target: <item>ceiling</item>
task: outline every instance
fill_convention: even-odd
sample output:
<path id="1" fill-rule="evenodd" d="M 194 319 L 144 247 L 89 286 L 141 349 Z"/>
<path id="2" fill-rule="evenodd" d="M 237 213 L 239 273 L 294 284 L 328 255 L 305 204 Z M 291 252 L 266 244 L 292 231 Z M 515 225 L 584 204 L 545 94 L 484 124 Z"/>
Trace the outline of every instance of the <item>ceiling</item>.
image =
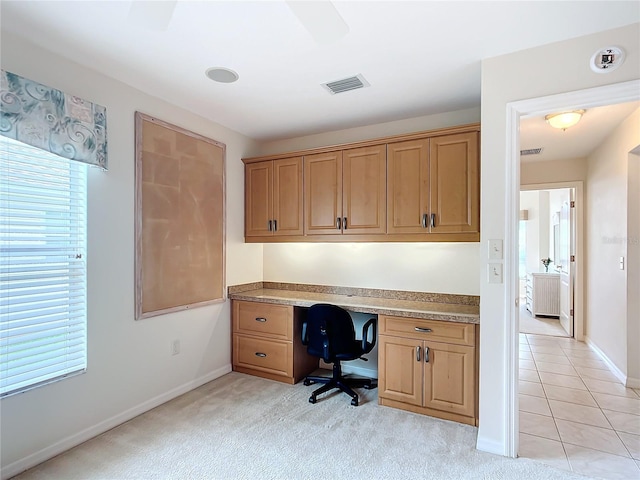
<path id="1" fill-rule="evenodd" d="M 149 26 L 143 17 L 131 15 L 131 1 L 1 1 L 1 28 L 70 59 L 257 140 L 273 140 L 476 107 L 480 107 L 481 59 L 640 22 L 640 2 L 592 1 L 519 1 L 505 2 L 483 1 L 334 1 L 333 5 L 349 31 L 339 39 L 315 41 L 308 26 L 326 21 L 322 16 L 301 21 L 287 1 L 178 1 L 166 20 L 165 29 Z M 331 96 L 320 84 L 358 74 L 363 75 L 370 87 Z M 236 83 L 215 83 L 204 75 L 207 68 L 216 66 L 231 68 L 240 75 Z M 151 17 L 163 8 L 143 1 Z M 569 129 L 564 138 L 574 133 Z"/>
<path id="2" fill-rule="evenodd" d="M 578 124 L 563 131 L 552 127 L 545 121 L 544 116 L 520 119 L 520 150 L 542 148 L 542 152 L 537 155 L 522 156 L 521 161 L 526 162 L 553 161 L 562 159 L 585 158 L 595 150 L 620 123 L 640 107 L 640 102 L 630 102 L 587 109 Z"/>

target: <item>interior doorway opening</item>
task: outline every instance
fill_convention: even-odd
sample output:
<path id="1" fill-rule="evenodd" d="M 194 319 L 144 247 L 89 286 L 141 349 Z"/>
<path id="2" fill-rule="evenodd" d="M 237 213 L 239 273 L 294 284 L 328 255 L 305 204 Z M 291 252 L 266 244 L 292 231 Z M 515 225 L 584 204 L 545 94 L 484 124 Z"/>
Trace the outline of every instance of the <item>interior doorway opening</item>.
<path id="1" fill-rule="evenodd" d="M 575 213 L 576 197 L 576 187 L 550 184 L 544 188 L 528 186 L 522 186 L 520 194 L 520 214 L 518 242 L 519 312 L 519 333 L 546 335 L 562 337 L 574 337 L 574 292 L 576 281 L 576 217 Z"/>

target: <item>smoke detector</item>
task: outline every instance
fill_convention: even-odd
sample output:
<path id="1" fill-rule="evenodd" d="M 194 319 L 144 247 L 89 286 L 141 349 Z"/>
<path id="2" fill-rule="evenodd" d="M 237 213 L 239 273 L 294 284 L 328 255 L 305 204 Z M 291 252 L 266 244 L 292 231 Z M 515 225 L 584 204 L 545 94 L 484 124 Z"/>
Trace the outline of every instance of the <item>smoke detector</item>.
<path id="1" fill-rule="evenodd" d="M 614 46 L 609 46 L 598 51 L 591 57 L 590 66 L 593 71 L 597 73 L 607 73 L 615 70 L 622 65 L 625 59 L 625 53 L 622 48 Z"/>

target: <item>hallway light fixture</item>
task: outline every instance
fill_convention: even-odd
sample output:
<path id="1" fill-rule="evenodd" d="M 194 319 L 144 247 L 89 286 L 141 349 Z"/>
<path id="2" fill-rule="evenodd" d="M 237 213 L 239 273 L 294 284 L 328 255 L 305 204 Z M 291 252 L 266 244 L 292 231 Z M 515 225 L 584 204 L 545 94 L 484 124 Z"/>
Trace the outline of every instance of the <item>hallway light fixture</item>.
<path id="1" fill-rule="evenodd" d="M 562 129 L 563 131 L 577 124 L 580 120 L 582 116 L 585 112 L 585 110 L 573 110 L 575 111 L 564 112 L 546 115 L 545 118 L 548 124 L 555 128 Z"/>

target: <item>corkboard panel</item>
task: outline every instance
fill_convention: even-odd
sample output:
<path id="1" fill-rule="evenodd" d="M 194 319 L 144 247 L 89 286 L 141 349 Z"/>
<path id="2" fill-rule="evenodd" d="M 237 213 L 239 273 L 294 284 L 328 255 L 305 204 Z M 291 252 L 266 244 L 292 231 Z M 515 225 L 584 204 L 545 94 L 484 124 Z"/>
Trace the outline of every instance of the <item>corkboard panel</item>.
<path id="1" fill-rule="evenodd" d="M 136 319 L 144 318 L 223 301 L 225 297 L 225 145 L 136 111 L 136 196 L 135 200 L 136 246 L 135 264 L 136 286 Z"/>

